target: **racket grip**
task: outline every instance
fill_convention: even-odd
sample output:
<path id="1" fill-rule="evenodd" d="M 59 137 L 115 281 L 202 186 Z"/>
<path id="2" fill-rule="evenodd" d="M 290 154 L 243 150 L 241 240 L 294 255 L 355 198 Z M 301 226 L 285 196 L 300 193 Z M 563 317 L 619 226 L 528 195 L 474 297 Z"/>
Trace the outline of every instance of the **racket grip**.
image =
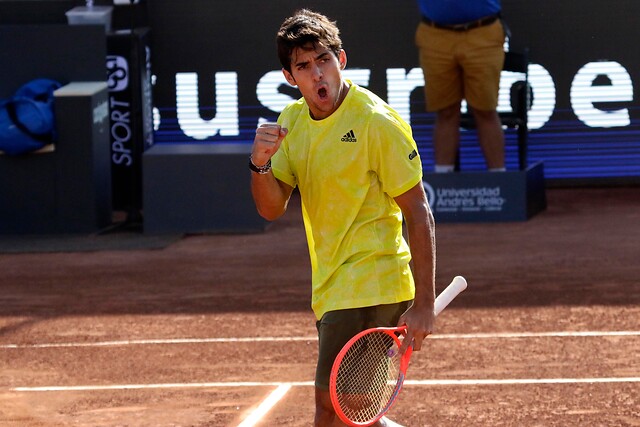
<path id="1" fill-rule="evenodd" d="M 447 287 L 446 289 L 441 292 L 435 300 L 434 309 L 436 316 L 440 314 L 459 293 L 466 289 L 467 285 L 466 279 L 461 276 L 456 276 L 452 281 Z"/>

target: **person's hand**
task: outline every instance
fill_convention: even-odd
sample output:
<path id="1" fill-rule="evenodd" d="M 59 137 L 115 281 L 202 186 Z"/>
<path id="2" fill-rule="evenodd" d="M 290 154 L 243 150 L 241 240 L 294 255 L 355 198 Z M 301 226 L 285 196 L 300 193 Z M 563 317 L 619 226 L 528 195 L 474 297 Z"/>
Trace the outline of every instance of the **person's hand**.
<path id="1" fill-rule="evenodd" d="M 409 345 L 413 344 L 413 350 L 417 351 L 421 350 L 422 344 L 424 339 L 433 332 L 435 325 L 435 313 L 433 305 L 426 305 L 418 306 L 414 303 L 399 319 L 398 326 L 406 325 L 407 331 L 400 349 L 400 353 L 404 354 Z"/>
<path id="2" fill-rule="evenodd" d="M 289 131 L 276 123 L 264 123 L 257 128 L 251 155 L 252 160 L 255 165 L 260 167 L 266 164 L 279 148 L 282 141 Z"/>

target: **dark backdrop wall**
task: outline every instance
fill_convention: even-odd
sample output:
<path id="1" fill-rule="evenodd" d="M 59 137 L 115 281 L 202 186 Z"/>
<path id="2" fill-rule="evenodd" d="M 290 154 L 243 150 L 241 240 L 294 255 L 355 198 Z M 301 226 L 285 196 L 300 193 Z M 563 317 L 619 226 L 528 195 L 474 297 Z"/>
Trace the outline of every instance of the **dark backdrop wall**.
<path id="1" fill-rule="evenodd" d="M 377 93 L 401 112 L 412 124 L 426 170 L 432 167 L 431 137 L 433 116 L 424 113 L 423 80 L 412 38 L 419 19 L 415 0 L 281 0 L 274 2 L 259 0 L 238 0 L 230 2 L 203 0 L 143 0 L 145 18 L 152 30 L 152 58 L 155 81 L 156 143 L 214 144 L 251 141 L 255 127 L 262 120 L 274 120 L 286 103 L 299 96 L 298 92 L 284 83 L 275 52 L 274 35 L 281 21 L 297 8 L 306 7 L 320 11 L 338 21 L 347 53 L 349 77 Z M 640 82 L 640 51 L 632 46 L 637 32 L 632 16 L 640 16 L 640 3 L 636 0 L 563 0 L 540 0 L 533 3 L 526 0 L 503 0 L 504 15 L 512 31 L 510 46 L 517 51 L 527 46 L 531 53 L 530 81 L 534 95 L 530 116 L 530 162 L 544 161 L 547 181 L 565 183 L 640 182 L 640 112 L 637 87 Z M 483 168 L 483 161 L 472 131 L 463 134 L 463 169 Z M 523 76 L 503 75 L 500 109 L 509 109 L 508 88 Z M 515 136 L 508 132 L 508 167 L 516 168 Z M 65 0 L 49 0 L 48 21 L 56 21 L 50 14 L 72 2 Z M 12 3 L 26 5 L 30 1 L 0 0 L 0 5 Z M 112 4 L 111 0 L 96 0 L 96 4 Z"/>
<path id="2" fill-rule="evenodd" d="M 339 22 L 348 56 L 348 66 L 354 80 L 365 84 L 402 111 L 411 123 L 427 169 L 432 167 L 431 136 L 433 117 L 424 113 L 424 101 L 413 35 L 419 19 L 416 4 L 411 0 L 334 0 L 265 2 L 258 0 L 243 0 L 232 2 L 212 2 L 205 0 L 156 0 L 149 3 L 150 22 L 154 32 L 154 71 L 157 77 L 154 95 L 160 121 L 156 143 L 217 143 L 251 141 L 253 131 L 260 120 L 274 120 L 285 103 L 299 94 L 285 85 L 280 75 L 274 47 L 274 35 L 281 21 L 297 8 L 308 7 L 322 12 Z M 530 48 L 532 64 L 530 77 L 535 99 L 531 108 L 530 161 L 544 161 L 546 178 L 552 180 L 634 180 L 640 176 L 640 130 L 637 86 L 640 82 L 640 51 L 631 47 L 636 30 L 630 16 L 640 16 L 640 2 L 632 0 L 588 0 L 542 1 L 503 0 L 504 15 L 512 31 L 511 49 Z M 465 132 L 463 168 L 482 168 L 482 160 L 473 132 Z M 514 136 L 508 133 L 509 165 L 515 168 Z M 501 108 L 508 108 L 507 98 L 501 98 Z M 512 76 L 503 83 L 509 84 L 520 77 Z"/>

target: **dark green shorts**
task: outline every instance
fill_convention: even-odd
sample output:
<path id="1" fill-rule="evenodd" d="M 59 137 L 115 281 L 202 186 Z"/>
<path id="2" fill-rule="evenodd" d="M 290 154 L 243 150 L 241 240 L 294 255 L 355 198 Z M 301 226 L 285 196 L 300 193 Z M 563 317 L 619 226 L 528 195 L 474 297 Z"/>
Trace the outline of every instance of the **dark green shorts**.
<path id="1" fill-rule="evenodd" d="M 376 327 L 396 327 L 400 316 L 410 307 L 411 300 L 399 303 L 326 312 L 321 319 L 316 322 L 319 341 L 319 353 L 315 379 L 315 386 L 323 390 L 328 390 L 330 374 L 335 359 L 342 348 L 353 336 L 366 329 Z"/>

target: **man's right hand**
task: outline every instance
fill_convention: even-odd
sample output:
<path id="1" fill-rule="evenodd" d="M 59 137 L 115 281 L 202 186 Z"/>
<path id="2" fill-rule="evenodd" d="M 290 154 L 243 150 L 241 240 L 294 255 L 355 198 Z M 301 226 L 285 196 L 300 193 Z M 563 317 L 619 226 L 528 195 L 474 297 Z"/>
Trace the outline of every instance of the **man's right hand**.
<path id="1" fill-rule="evenodd" d="M 282 141 L 289 131 L 285 128 L 282 128 L 278 123 L 264 123 L 257 128 L 251 155 L 254 164 L 259 167 L 267 163 L 272 156 L 276 153 L 280 146 Z"/>

